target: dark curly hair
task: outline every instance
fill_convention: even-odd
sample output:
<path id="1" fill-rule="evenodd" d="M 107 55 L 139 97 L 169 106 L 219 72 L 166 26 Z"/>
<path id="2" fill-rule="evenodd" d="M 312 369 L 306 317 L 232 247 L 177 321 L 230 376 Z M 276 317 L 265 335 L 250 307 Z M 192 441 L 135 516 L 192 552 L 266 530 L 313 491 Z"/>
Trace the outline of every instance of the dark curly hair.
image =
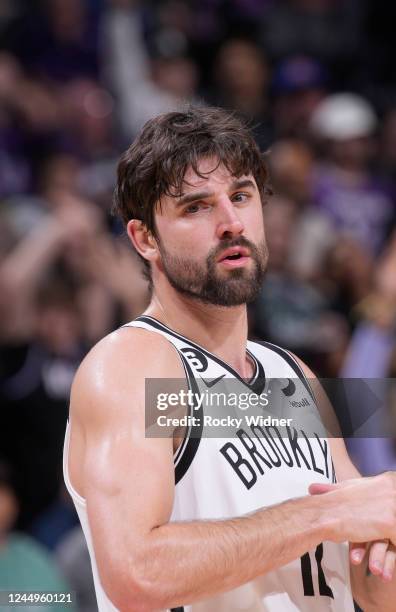
<path id="1" fill-rule="evenodd" d="M 156 206 L 160 205 L 161 196 L 181 197 L 185 173 L 190 167 L 199 177 L 206 178 L 199 171 L 199 162 L 204 158 L 212 157 L 225 166 L 233 176 L 238 177 L 251 173 L 256 181 L 263 204 L 271 191 L 268 186 L 268 174 L 264 155 L 259 149 L 248 126 L 233 113 L 223 109 L 201 106 L 190 106 L 184 111 L 162 114 L 148 121 L 132 144 L 122 156 L 118 165 L 117 180 L 113 201 L 113 211 L 119 214 L 125 225 L 132 219 L 138 219 L 142 221 L 153 236 L 156 236 L 154 213 Z M 147 272 L 149 264 L 144 260 Z"/>

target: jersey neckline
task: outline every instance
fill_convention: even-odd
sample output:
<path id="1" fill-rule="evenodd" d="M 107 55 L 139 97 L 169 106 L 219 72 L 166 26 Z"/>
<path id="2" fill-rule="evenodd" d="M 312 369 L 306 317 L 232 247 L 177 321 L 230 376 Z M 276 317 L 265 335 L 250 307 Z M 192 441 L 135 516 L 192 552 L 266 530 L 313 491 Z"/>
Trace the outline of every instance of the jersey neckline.
<path id="1" fill-rule="evenodd" d="M 141 315 L 134 320 L 144 322 L 145 322 L 171 335 L 188 343 L 193 347 L 201 351 L 215 361 L 256 394 L 261 394 L 265 386 L 265 374 L 264 369 L 261 363 L 250 350 L 246 346 L 246 353 L 254 363 L 254 371 L 250 380 L 247 380 L 240 376 L 238 372 L 233 367 L 199 344 L 183 335 L 175 331 L 154 317 L 147 315 Z"/>

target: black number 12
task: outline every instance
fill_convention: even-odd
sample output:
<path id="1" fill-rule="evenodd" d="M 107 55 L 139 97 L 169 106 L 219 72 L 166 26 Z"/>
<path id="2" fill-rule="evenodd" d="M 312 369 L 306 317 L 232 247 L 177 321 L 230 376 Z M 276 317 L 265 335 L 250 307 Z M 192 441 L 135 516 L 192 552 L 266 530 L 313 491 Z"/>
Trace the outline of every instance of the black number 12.
<path id="1" fill-rule="evenodd" d="M 301 558 L 301 567 L 303 586 L 305 596 L 315 596 L 312 574 L 311 561 L 309 553 L 305 553 Z M 323 556 L 323 542 L 317 546 L 315 553 L 315 558 L 317 563 L 318 571 L 319 594 L 322 596 L 327 596 L 335 599 L 332 590 L 326 582 L 325 576 L 321 565 Z"/>

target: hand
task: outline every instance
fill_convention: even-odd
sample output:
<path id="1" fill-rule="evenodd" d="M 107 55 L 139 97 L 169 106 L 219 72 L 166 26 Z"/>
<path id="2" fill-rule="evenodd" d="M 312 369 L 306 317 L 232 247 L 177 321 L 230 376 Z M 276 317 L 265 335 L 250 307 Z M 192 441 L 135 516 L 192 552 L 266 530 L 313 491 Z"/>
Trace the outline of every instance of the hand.
<path id="1" fill-rule="evenodd" d="M 396 562 L 396 547 L 387 539 L 368 542 L 355 542 L 350 544 L 350 561 L 353 565 L 357 565 L 361 564 L 365 557 L 369 556 L 367 560 L 369 571 L 374 575 L 379 577 L 385 582 L 390 582 L 393 578 Z M 318 495 L 335 491 L 340 488 L 343 484 L 354 481 L 345 481 L 344 483 L 334 484 L 312 484 L 309 488 L 309 493 L 313 495 Z M 393 479 L 395 475 L 390 473 L 389 476 Z"/>
<path id="2" fill-rule="evenodd" d="M 59 191 L 56 195 L 56 200 L 54 208 L 54 219 L 59 222 L 63 232 L 63 236 L 66 246 L 72 246 L 77 243 L 84 243 L 91 238 L 96 238 L 98 234 L 102 232 L 102 217 L 100 211 L 94 204 L 66 191 Z"/>
<path id="3" fill-rule="evenodd" d="M 357 565 L 361 564 L 368 552 L 368 568 L 372 574 L 382 578 L 383 582 L 390 582 L 392 579 L 394 574 L 396 559 L 396 548 L 387 540 L 386 540 L 363 544 L 359 543 L 351 543 L 350 548 L 350 559 L 352 564 Z"/>

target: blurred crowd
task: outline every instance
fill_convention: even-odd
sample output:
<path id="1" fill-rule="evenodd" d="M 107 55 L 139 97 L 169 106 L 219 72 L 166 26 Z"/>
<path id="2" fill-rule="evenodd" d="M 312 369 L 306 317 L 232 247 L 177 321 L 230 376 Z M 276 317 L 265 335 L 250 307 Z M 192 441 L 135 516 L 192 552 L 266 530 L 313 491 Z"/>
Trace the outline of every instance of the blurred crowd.
<path id="1" fill-rule="evenodd" d="M 148 118 L 191 102 L 231 108 L 251 124 L 259 147 L 267 154 L 274 194 L 264 210 L 270 256 L 268 273 L 258 300 L 249 309 L 251 336 L 275 342 L 297 353 L 321 378 L 391 378 L 396 373 L 396 84 L 392 54 L 395 4 L 360 0 L 2 0 L 0 8 L 0 542 L 15 542 L 0 550 L 0 588 L 10 588 L 4 555 L 42 555 L 39 567 L 53 585 L 66 578 L 78 593 L 78 610 L 95 610 L 86 551 L 71 503 L 62 485 L 62 447 L 71 381 L 81 359 L 94 343 L 119 325 L 141 314 L 150 294 L 138 260 L 125 240 L 120 222 L 110 214 L 117 159 Z M 369 450 L 355 441 L 350 444 L 351 453 L 366 475 L 396 467 L 393 424 L 389 438 L 372 441 Z M 60 574 L 52 576 L 48 550 L 56 557 Z M 14 527 L 26 534 L 15 536 Z"/>

